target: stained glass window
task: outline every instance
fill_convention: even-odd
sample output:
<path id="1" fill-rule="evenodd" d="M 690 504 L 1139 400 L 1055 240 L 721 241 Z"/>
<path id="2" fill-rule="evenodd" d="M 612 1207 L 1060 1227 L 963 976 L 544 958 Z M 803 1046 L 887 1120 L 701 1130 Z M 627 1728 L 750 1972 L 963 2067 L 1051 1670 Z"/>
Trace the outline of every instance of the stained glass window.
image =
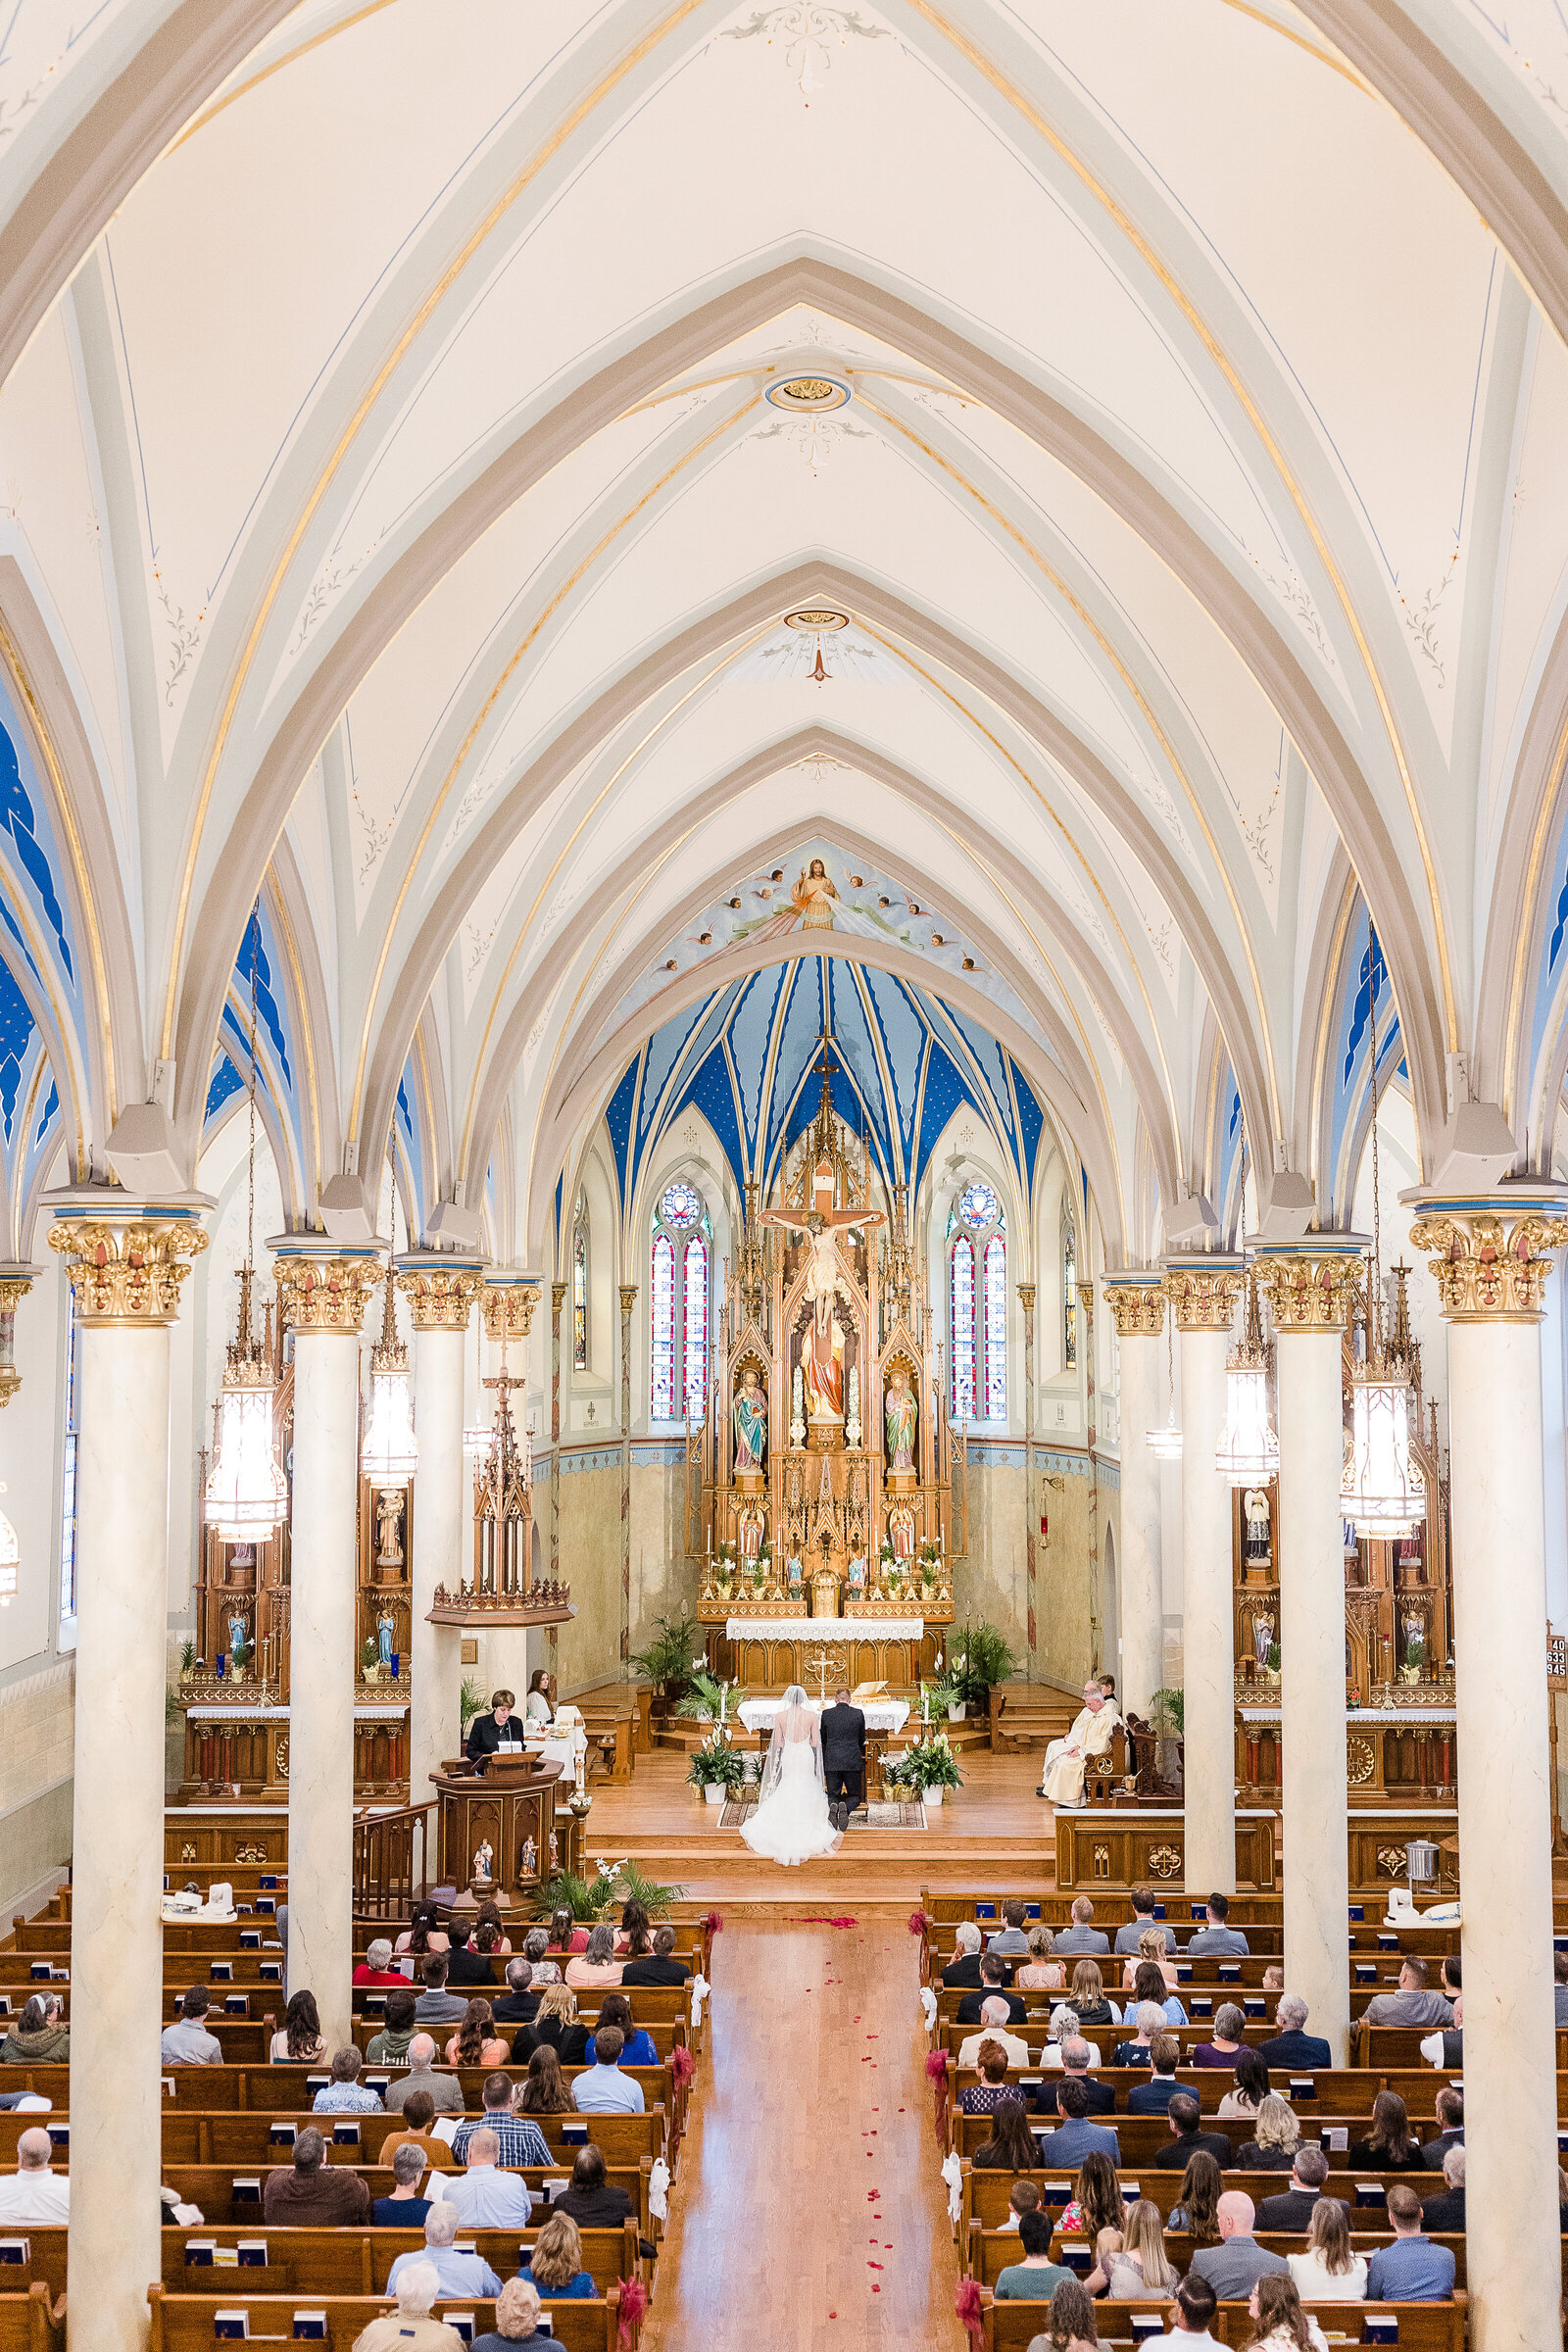
<path id="1" fill-rule="evenodd" d="M 586 1370 L 588 1365 L 588 1275 L 589 1220 L 586 1195 L 583 1191 L 578 1197 L 574 1222 L 572 1255 L 573 1339 L 574 1365 L 577 1370 Z"/>
<path id="2" fill-rule="evenodd" d="M 660 1200 L 654 1220 L 651 1296 L 651 1418 L 657 1422 L 686 1418 L 700 1421 L 706 1413 L 709 1379 L 711 1225 L 703 1199 L 691 1183 L 682 1179 L 668 1185 Z"/>
<path id="3" fill-rule="evenodd" d="M 951 1412 L 955 1422 L 1005 1419 L 1007 1407 L 1006 1377 L 1007 1298 L 1004 1208 L 993 1188 L 978 1179 L 964 1187 L 949 1218 Z"/>
<path id="4" fill-rule="evenodd" d="M 1070 1200 L 1064 1192 L 1061 1215 L 1061 1250 L 1063 1336 L 1063 1368 L 1074 1368 L 1077 1363 L 1078 1311 L 1075 1228 Z"/>
<path id="5" fill-rule="evenodd" d="M 74 1618 L 75 1611 L 77 1439 L 78 1418 L 77 1396 L 77 1321 L 74 1291 L 67 1285 L 67 1311 L 61 1540 L 60 1611 L 62 1623 Z"/>

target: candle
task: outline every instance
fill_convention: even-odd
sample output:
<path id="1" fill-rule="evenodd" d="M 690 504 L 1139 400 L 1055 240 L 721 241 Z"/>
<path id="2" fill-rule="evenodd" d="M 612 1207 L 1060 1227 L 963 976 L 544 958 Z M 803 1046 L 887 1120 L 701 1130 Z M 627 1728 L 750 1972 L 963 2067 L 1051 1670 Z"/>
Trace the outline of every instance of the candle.
<path id="1" fill-rule="evenodd" d="M 929 1724 L 929 1704 L 928 1693 L 924 1685 L 922 1683 L 922 1724 Z"/>
<path id="2" fill-rule="evenodd" d="M 727 1696 L 727 1682 L 721 1685 L 721 1701 L 720 1726 L 724 1724 L 726 1718 Z"/>

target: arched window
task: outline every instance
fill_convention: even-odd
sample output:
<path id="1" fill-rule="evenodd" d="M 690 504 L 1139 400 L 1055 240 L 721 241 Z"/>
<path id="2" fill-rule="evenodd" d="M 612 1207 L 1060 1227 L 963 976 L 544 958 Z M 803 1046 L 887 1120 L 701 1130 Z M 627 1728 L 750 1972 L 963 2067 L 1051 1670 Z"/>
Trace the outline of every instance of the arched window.
<path id="1" fill-rule="evenodd" d="M 1005 1419 L 1007 1409 L 1006 1371 L 1007 1298 L 1005 1218 L 1001 1200 L 990 1186 L 978 1180 L 966 1185 L 949 1218 L 951 1412 L 955 1422 Z"/>
<path id="2" fill-rule="evenodd" d="M 679 1178 L 663 1192 L 654 1216 L 651 1262 L 651 1417 L 654 1421 L 702 1420 L 706 1414 L 709 1366 L 711 1224 L 702 1197 L 688 1181 Z"/>
<path id="3" fill-rule="evenodd" d="M 1062 1199 L 1060 1232 L 1062 1294 L 1063 1368 L 1073 1368 L 1077 1365 L 1078 1311 L 1076 1240 L 1074 1219 L 1070 1200 L 1064 1189 Z"/>
<path id="4" fill-rule="evenodd" d="M 572 1253 L 573 1360 L 576 1371 L 588 1369 L 588 1348 L 589 1215 L 585 1190 L 579 1190 L 574 1216 Z"/>

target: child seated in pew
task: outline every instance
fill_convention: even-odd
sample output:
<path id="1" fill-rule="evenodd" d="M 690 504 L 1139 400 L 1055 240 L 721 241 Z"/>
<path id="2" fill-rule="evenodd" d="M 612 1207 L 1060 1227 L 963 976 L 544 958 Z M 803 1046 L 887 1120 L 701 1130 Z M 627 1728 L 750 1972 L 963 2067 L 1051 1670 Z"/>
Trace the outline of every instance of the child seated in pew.
<path id="1" fill-rule="evenodd" d="M 1013 2182 L 1009 2194 L 1007 2218 L 1000 2225 L 1004 2229 L 1018 2232 L 1024 2214 L 1039 2212 L 1041 2204 L 1040 2189 L 1031 2180 L 1019 2179 Z"/>

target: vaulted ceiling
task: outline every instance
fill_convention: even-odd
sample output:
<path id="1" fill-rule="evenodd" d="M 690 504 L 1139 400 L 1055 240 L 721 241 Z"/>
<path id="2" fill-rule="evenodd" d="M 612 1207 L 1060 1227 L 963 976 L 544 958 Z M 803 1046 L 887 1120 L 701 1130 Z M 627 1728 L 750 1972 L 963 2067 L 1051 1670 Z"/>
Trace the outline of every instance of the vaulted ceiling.
<path id="1" fill-rule="evenodd" d="M 982 1039 L 1083 1160 L 1110 1250 L 1138 1258 L 1224 1196 L 1229 1139 L 1246 1129 L 1268 1192 L 1309 1183 L 1324 1219 L 1345 1214 L 1367 1100 L 1366 1009 L 1378 987 L 1380 1071 L 1409 1091 L 1429 1174 L 1464 1092 L 1496 1105 L 1520 1165 L 1550 1165 L 1568 1048 L 1568 650 L 1562 632 L 1568 536 L 1568 31 L 1550 0 L 1493 17 L 1461 0 L 1102 0 L 514 6 L 512 0 L 110 0 L 91 11 L 19 0 L 0 49 L 0 949 L 17 998 L 0 1081 L 16 1231 L 58 1145 L 97 1169 L 124 1105 L 159 1095 L 185 1173 L 232 1101 L 257 963 L 265 1111 L 292 1217 L 351 1163 L 371 1201 L 390 1134 L 421 1214 L 459 1190 L 517 1258 L 547 1256 L 557 1185 L 634 1070 L 781 990 L 898 1004 L 977 1090 Z M 761 912 L 815 855 L 908 917 L 807 945 Z"/>

